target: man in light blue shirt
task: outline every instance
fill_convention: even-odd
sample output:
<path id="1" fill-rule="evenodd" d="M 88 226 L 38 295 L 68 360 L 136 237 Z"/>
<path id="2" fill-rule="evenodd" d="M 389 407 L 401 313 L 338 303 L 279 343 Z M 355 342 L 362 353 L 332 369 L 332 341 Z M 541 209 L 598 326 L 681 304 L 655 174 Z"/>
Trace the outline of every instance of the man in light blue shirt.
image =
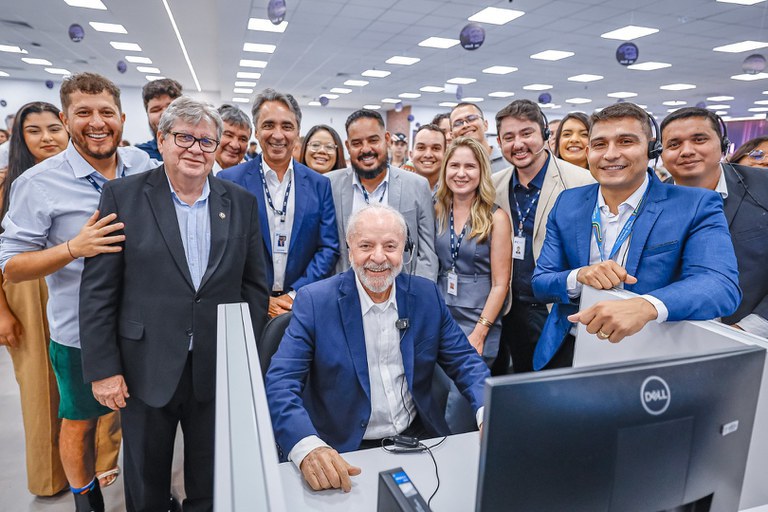
<path id="1" fill-rule="evenodd" d="M 60 393 L 59 415 L 62 419 L 60 446 L 62 464 L 75 497 L 77 510 L 105 510 L 94 468 L 94 436 L 98 418 L 112 411 L 94 400 L 89 387 L 84 384 L 80 362 L 79 316 L 78 301 L 83 259 L 100 253 L 119 251 L 113 244 L 124 237 L 113 235 L 121 226 L 113 215 L 100 219 L 96 211 L 103 187 L 109 180 L 143 172 L 155 166 L 146 153 L 134 148 L 119 148 L 125 115 L 121 110 L 119 89 L 107 79 L 94 73 L 82 73 L 66 79 L 61 88 L 62 120 L 72 140 L 65 151 L 42 162 L 24 173 L 13 183 L 8 213 L 3 221 L 4 232 L 0 238 L 0 265 L 7 280 L 17 282 L 45 277 L 49 290 L 48 313 L 51 337 L 51 358 Z M 113 441 L 116 462 L 120 439 L 118 435 Z"/>

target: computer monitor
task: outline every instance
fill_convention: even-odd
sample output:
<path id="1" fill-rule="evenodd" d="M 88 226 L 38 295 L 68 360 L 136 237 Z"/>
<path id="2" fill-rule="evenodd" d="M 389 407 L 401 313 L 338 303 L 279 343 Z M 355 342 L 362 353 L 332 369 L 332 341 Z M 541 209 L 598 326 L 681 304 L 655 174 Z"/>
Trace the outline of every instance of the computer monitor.
<path id="1" fill-rule="evenodd" d="M 745 346 L 696 356 L 531 373 L 489 379 L 486 383 L 484 433 L 482 441 L 476 507 L 477 512 L 542 511 L 596 512 L 601 511 L 688 511 L 735 512 L 738 507 L 766 352 L 758 347 Z"/>

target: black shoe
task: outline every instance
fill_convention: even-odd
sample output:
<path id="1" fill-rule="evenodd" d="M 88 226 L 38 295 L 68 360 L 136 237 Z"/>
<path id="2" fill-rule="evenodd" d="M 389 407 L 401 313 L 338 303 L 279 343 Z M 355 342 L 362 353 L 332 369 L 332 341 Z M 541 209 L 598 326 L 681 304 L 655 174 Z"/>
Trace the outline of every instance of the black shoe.
<path id="1" fill-rule="evenodd" d="M 182 507 L 179 501 L 173 496 L 172 495 L 170 499 L 169 512 L 182 512 Z"/>
<path id="2" fill-rule="evenodd" d="M 74 494 L 75 505 L 76 507 L 76 512 L 103 512 L 105 511 L 103 498 L 98 481 L 96 479 L 93 489 L 84 494 Z"/>

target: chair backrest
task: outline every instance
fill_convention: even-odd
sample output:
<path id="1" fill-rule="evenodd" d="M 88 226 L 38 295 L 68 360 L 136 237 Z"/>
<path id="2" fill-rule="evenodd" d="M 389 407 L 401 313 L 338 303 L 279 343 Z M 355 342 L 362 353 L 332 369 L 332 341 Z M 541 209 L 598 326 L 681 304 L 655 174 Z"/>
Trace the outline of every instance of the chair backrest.
<path id="1" fill-rule="evenodd" d="M 276 352 L 293 314 L 289 312 L 277 316 L 269 320 L 263 330 L 258 350 L 262 374 L 265 377 L 271 361 L 272 356 Z"/>

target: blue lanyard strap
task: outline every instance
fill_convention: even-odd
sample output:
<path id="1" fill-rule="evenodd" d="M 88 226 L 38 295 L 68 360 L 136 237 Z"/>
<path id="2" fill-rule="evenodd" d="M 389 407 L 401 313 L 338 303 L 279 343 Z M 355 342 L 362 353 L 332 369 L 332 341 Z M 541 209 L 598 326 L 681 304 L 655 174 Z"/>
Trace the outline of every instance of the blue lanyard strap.
<path id="1" fill-rule="evenodd" d="M 617 254 L 621 247 L 630 236 L 632 232 L 635 222 L 648 193 L 650 185 L 629 218 L 625 223 L 621 230 L 607 259 L 613 259 Z M 599 198 L 592 213 L 592 228 L 598 248 L 599 255 L 601 261 L 606 261 L 603 236 L 603 232 L 600 219 Z"/>
<path id="2" fill-rule="evenodd" d="M 513 191 L 512 195 L 514 199 L 517 213 L 518 221 L 518 229 L 517 236 L 520 237 L 524 236 L 523 229 L 524 223 L 527 219 L 532 209 L 535 205 L 541 193 L 541 189 L 538 189 L 535 195 L 524 214 L 522 212 L 515 192 Z"/>
<path id="3" fill-rule="evenodd" d="M 91 175 L 84 176 L 84 180 L 85 179 L 93 186 L 96 191 L 100 194 L 102 193 L 102 188 Z M 123 168 L 120 176 L 121 178 L 125 177 L 125 168 Z"/>
<path id="4" fill-rule="evenodd" d="M 452 269 L 455 273 L 456 260 L 457 261 L 459 254 L 459 249 L 466 233 L 466 222 L 457 238 L 455 233 L 454 220 L 453 207 L 451 206 L 449 219 L 450 235 L 450 247 L 452 262 Z"/>
<path id="5" fill-rule="evenodd" d="M 262 165 L 260 165 L 259 170 L 267 200 L 269 206 L 275 215 L 279 215 L 281 219 L 281 222 L 285 222 L 286 218 L 288 201 L 292 184 L 292 178 L 289 179 L 282 206 L 282 210 L 277 210 L 274 205 L 264 173 Z"/>
<path id="6" fill-rule="evenodd" d="M 364 186 L 361 186 L 364 200 L 366 204 L 370 204 L 370 196 Z M 382 191 L 379 197 L 378 202 L 381 203 L 383 202 L 385 192 L 386 192 L 387 185 L 387 181 L 383 182 Z"/>

